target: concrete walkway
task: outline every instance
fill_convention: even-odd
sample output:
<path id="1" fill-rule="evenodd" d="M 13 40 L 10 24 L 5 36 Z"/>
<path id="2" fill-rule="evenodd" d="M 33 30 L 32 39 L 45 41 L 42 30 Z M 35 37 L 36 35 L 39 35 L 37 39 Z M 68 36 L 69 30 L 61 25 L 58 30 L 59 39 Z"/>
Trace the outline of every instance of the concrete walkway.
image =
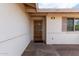
<path id="1" fill-rule="evenodd" d="M 35 43 L 31 42 L 27 48 L 25 50 L 22 56 L 79 56 L 79 45 L 68 45 L 70 44 L 66 45 L 47 45 L 43 43 Z"/>

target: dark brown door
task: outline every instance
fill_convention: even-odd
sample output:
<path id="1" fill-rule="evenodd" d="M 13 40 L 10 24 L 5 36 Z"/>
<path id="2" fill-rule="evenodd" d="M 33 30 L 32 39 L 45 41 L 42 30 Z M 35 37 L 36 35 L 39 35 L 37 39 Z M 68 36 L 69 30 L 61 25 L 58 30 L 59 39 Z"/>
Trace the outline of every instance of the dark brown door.
<path id="1" fill-rule="evenodd" d="M 41 20 L 34 20 L 34 42 L 43 42 L 43 39 L 42 36 L 43 38 L 42 33 L 42 29 L 43 21 Z"/>

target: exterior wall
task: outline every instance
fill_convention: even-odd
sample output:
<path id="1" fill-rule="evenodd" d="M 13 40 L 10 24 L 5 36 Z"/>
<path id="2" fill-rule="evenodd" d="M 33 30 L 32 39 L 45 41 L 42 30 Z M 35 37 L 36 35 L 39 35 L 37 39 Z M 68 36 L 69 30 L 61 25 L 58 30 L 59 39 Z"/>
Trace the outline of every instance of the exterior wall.
<path id="1" fill-rule="evenodd" d="M 47 28 L 46 26 L 47 30 L 46 28 L 47 32 L 46 30 L 47 34 L 46 35 L 46 40 L 47 44 L 79 44 L 79 32 L 66 32 L 68 31 L 64 32 L 62 30 L 62 17 L 79 17 L 79 16 L 78 12 L 77 14 L 70 14 L 66 13 L 68 14 L 48 14 L 46 20 L 47 26 L 46 24 Z M 51 17 L 55 17 L 55 19 L 51 19 Z"/>
<path id="2" fill-rule="evenodd" d="M 30 30 L 30 22 L 29 24 L 30 21 L 27 13 L 26 15 L 23 10 L 21 9 L 23 8 L 19 8 L 21 7 L 17 4 L 0 4 L 0 55 L 6 55 L 4 56 L 10 55 L 8 56 L 13 55 L 11 56 L 16 55 L 14 56 L 18 55 L 17 56 L 22 54 L 25 48 L 27 47 L 31 40 L 30 37 L 31 36 L 30 33 L 31 35 Z"/>

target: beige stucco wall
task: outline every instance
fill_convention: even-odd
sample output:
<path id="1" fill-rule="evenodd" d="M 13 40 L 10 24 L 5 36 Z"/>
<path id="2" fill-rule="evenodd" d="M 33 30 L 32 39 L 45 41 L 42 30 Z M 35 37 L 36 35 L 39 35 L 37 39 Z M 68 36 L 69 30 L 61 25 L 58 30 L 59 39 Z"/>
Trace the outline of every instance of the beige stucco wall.
<path id="1" fill-rule="evenodd" d="M 11 56 L 9 55 L 15 56 L 13 55 L 17 56 L 15 55 L 21 55 L 22 54 L 24 50 L 28 45 L 31 40 L 31 36 L 30 38 L 31 34 L 30 36 L 31 33 L 30 28 L 30 24 L 29 15 L 26 13 L 24 11 L 22 7 L 20 7 L 20 5 L 13 3 L 15 4 L 10 4 L 4 3 L 6 4 L 1 3 L 3 4 L 0 4 L 0 55 L 1 55 L 5 56 L 3 55 L 8 56 L 6 55 Z"/>
<path id="2" fill-rule="evenodd" d="M 62 17 L 79 17 L 79 15 L 78 13 L 76 14 L 77 13 L 73 14 L 67 14 L 69 13 L 65 14 L 66 13 L 62 14 L 48 14 L 46 18 L 47 28 L 46 26 L 47 30 L 46 32 L 47 32 L 46 36 L 46 40 L 47 44 L 79 44 L 79 32 L 62 32 Z M 55 19 L 51 19 L 51 17 L 55 17 Z"/>

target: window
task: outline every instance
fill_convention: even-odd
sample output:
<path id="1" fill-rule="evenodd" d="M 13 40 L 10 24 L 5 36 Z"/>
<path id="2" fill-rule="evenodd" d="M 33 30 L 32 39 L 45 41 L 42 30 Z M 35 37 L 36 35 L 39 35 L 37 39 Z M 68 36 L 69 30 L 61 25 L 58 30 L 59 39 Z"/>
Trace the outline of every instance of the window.
<path id="1" fill-rule="evenodd" d="M 62 26 L 64 32 L 65 31 L 79 31 L 79 18 L 67 18 L 64 20 L 63 18 L 63 24 L 62 22 L 63 28 Z"/>
<path id="2" fill-rule="evenodd" d="M 74 31 L 74 18 L 67 18 L 67 31 Z"/>
<path id="3" fill-rule="evenodd" d="M 78 18 L 74 20 L 75 31 L 79 31 L 79 19 Z"/>

